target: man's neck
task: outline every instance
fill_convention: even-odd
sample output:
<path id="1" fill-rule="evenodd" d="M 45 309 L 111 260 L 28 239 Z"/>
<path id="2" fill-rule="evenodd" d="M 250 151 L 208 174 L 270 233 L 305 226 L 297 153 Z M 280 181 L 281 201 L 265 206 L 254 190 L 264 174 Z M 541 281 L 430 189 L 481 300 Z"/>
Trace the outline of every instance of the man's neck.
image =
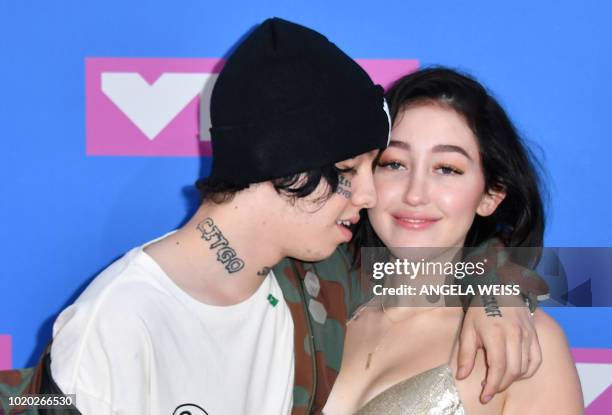
<path id="1" fill-rule="evenodd" d="M 274 240 L 265 229 L 265 220 L 256 209 L 247 208 L 246 204 L 237 201 L 218 205 L 210 203 L 202 205 L 191 219 L 175 233 L 156 244 L 147 248 L 146 252 L 154 258 L 179 287 L 198 300 L 208 304 L 219 305 L 229 305 L 238 303 L 247 299 L 258 289 L 268 274 L 270 268 L 282 259 L 279 248 L 274 245 Z"/>

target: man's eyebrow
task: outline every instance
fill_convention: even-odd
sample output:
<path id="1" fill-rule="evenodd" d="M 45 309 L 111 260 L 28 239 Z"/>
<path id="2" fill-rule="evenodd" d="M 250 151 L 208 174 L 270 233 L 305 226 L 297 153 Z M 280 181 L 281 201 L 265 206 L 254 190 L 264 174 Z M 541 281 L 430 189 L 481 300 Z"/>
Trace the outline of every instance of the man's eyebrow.
<path id="1" fill-rule="evenodd" d="M 410 145 L 407 143 L 403 141 L 397 140 L 391 140 L 388 147 L 397 147 L 402 149 L 409 150 L 410 149 Z"/>
<path id="2" fill-rule="evenodd" d="M 433 147 L 432 151 L 436 153 L 445 152 L 455 152 L 459 153 L 463 155 L 470 160 L 473 158 L 468 154 L 466 150 L 461 147 L 456 145 L 446 144 L 440 144 L 442 145 L 437 145 Z M 405 150 L 410 150 L 410 144 L 400 140 L 391 140 L 388 147 L 394 147 L 399 148 Z"/>

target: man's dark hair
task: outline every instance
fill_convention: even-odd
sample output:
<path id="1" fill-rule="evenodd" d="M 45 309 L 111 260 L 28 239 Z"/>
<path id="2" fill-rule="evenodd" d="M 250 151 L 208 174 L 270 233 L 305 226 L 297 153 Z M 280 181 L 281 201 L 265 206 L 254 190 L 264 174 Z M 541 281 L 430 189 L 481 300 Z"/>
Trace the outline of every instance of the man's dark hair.
<path id="1" fill-rule="evenodd" d="M 271 180 L 276 191 L 280 194 L 286 196 L 291 200 L 307 197 L 312 194 L 319 185 L 322 179 L 326 182 L 328 186 L 325 193 L 314 201 L 322 203 L 328 200 L 331 195 L 336 192 L 339 181 L 339 175 L 345 171 L 333 165 L 329 165 L 317 169 Z M 208 178 L 197 180 L 196 186 L 200 193 L 203 202 L 212 202 L 216 204 L 221 204 L 231 201 L 237 192 L 246 189 L 250 185 L 238 185 Z"/>

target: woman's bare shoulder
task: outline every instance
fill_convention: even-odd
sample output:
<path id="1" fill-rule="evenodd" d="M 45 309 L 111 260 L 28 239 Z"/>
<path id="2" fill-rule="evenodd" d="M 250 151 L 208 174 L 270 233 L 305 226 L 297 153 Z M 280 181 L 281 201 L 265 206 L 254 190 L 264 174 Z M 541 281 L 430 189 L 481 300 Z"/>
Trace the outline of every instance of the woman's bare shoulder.
<path id="1" fill-rule="evenodd" d="M 563 346 L 565 348 L 569 350 L 564 332 L 560 325 L 547 313 L 541 309 L 537 309 L 533 316 L 536 329 L 539 337 L 543 336 L 552 342 L 551 346 L 556 345 L 559 347 Z"/>
<path id="2" fill-rule="evenodd" d="M 542 355 L 542 364 L 534 375 L 530 378 L 517 381 L 509 388 L 503 414 L 527 414 L 560 413 L 571 415 L 583 413 L 583 403 L 580 382 L 567 340 L 562 328 L 552 317 L 539 308 L 534 314 L 534 322 Z"/>

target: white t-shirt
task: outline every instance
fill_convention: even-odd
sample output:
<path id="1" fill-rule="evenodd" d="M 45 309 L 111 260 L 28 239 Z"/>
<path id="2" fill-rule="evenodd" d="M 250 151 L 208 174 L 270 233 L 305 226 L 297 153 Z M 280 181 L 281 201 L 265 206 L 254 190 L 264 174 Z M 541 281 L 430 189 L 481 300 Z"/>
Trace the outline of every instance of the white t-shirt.
<path id="1" fill-rule="evenodd" d="M 179 414 L 187 411 L 190 415 L 287 414 L 291 412 L 294 375 L 294 329 L 291 315 L 275 277 L 271 272 L 252 296 L 239 304 L 228 306 L 212 306 L 199 302 L 180 289 L 149 255 L 142 251 L 144 246 L 132 250 L 96 277 L 74 304 L 64 310 L 56 320 L 53 330 L 54 338 L 51 351 L 51 370 L 53 378 L 65 394 L 76 394 L 76 406 L 84 415 L 121 414 Z M 268 298 L 269 294 L 279 300 L 275 307 Z"/>

